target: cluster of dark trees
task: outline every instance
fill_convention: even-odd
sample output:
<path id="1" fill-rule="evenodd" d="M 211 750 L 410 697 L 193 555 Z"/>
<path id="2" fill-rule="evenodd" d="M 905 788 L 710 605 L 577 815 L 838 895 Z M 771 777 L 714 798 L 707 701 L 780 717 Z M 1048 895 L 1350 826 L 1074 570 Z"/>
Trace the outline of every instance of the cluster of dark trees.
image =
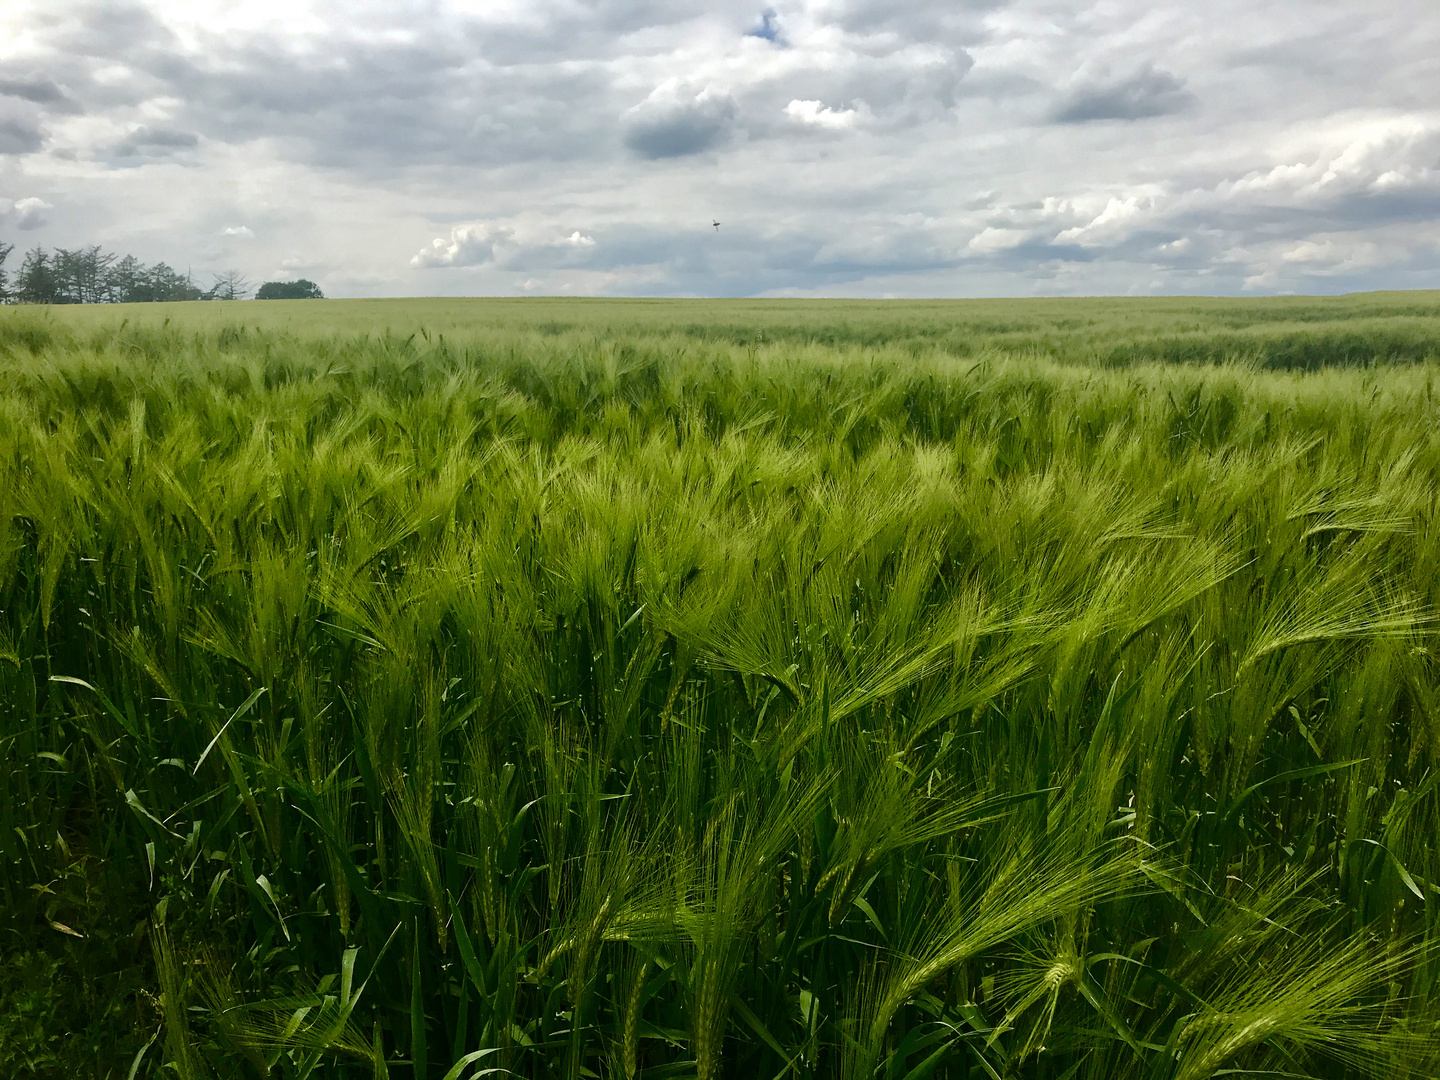
<path id="1" fill-rule="evenodd" d="M 50 304 L 107 303 L 243 299 L 251 295 L 251 285 L 237 270 L 215 275 L 209 289 L 202 289 L 187 271 L 184 275 L 162 262 L 147 266 L 131 255 L 119 257 L 96 246 L 50 251 L 37 247 L 26 253 L 12 278 L 4 265 L 14 246 L 0 242 L 0 302 Z M 323 299 L 322 291 L 313 282 L 302 280 L 294 282 L 265 282 L 255 294 L 257 299 Z"/>
<path id="2" fill-rule="evenodd" d="M 307 279 L 300 279 L 292 282 L 270 281 L 261 285 L 255 295 L 255 299 L 323 299 L 323 293 L 315 283 Z"/>

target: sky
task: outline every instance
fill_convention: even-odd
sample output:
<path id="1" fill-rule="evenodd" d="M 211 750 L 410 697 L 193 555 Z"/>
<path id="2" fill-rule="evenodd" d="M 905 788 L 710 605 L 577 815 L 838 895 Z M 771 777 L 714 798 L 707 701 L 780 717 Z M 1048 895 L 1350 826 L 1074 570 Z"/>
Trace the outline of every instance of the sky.
<path id="1" fill-rule="evenodd" d="M 777 0 L 771 8 L 740 0 L 223 0 L 5 0 L 0 7 L 0 240 L 24 249 L 92 245 L 208 275 L 236 269 L 252 280 L 311 278 L 331 296 L 540 295 L 935 297 L 1061 295 L 1338 293 L 1378 289 L 1440 288 L 1440 4 L 1433 0 Z"/>

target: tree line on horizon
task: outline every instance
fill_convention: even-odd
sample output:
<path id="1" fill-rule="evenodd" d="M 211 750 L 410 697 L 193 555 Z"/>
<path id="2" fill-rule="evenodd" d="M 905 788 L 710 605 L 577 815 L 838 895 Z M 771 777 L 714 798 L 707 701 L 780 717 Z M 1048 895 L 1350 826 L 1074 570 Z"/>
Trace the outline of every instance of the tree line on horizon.
<path id="1" fill-rule="evenodd" d="M 148 266 L 132 255 L 119 256 L 96 245 L 73 249 L 55 248 L 52 252 L 37 246 L 25 254 L 12 279 L 5 265 L 14 245 L 0 242 L 0 304 L 83 304 L 246 299 L 252 295 L 252 285 L 239 271 L 231 270 L 215 275 L 208 290 L 195 282 L 190 271 L 183 274 L 162 261 Z M 292 282 L 268 281 L 253 291 L 255 299 L 321 299 L 324 295 L 314 282 L 302 279 Z"/>

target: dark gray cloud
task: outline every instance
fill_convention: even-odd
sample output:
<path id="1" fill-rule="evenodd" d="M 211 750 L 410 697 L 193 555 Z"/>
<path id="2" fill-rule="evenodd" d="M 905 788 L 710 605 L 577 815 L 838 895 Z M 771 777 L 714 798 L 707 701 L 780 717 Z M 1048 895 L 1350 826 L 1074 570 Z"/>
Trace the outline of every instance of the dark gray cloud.
<path id="1" fill-rule="evenodd" d="M 736 143 L 736 135 L 794 137 L 797 125 L 784 119 L 790 101 L 818 100 L 843 112 L 861 102 L 879 124 L 906 127 L 951 110 L 972 59 L 955 42 L 975 39 L 973 27 L 925 39 L 945 5 L 921 5 L 907 22 L 865 7 L 842 11 L 840 23 L 796 14 L 797 27 L 815 32 L 857 18 L 868 36 L 837 59 L 832 52 L 770 71 L 726 71 L 709 61 L 716 77 L 694 81 L 690 94 L 642 98 L 622 84 L 630 72 L 657 69 L 650 87 L 663 87 L 675 67 L 667 52 L 693 35 L 712 39 L 728 27 L 734 40 L 782 44 L 786 13 L 737 6 L 730 12 L 699 4 L 601 1 L 543 18 L 491 21 L 453 17 L 446 25 L 407 22 L 399 34 L 335 33 L 320 48 L 289 48 L 268 35 L 199 34 L 203 49 L 188 48 L 156 9 L 135 2 L 78 6 L 75 18 L 49 21 L 50 60 L 88 109 L 100 113 L 166 98 L 172 126 L 219 143 L 240 144 L 259 138 L 283 141 L 290 156 L 320 166 L 388 175 L 411 168 L 591 160 L 624 150 L 644 161 L 682 157 Z M 162 144 L 123 139 L 102 149 L 99 156 L 123 161 L 162 156 Z M 670 32 L 671 45 L 631 41 Z"/>
<path id="2" fill-rule="evenodd" d="M 47 77 L 34 75 L 24 78 L 8 78 L 0 77 L 0 96 L 13 97 L 33 103 L 55 112 L 70 112 L 77 111 L 78 105 L 60 86 Z"/>
<path id="3" fill-rule="evenodd" d="M 625 114 L 625 145 L 641 157 L 655 159 L 685 156 L 714 148 L 725 142 L 732 135 L 736 111 L 735 101 L 728 93 L 707 87 L 697 93 L 681 84 L 674 82 L 659 86 L 650 96 Z"/>
<path id="4" fill-rule="evenodd" d="M 1166 71 L 1147 66 L 1127 77 L 1113 81 L 1091 82 L 1077 87 L 1055 111 L 1052 117 L 1059 123 L 1083 123 L 1106 120 L 1136 120 L 1178 113 L 1190 107 L 1194 101 L 1183 80 Z"/>
<path id="5" fill-rule="evenodd" d="M 44 227 L 48 222 L 48 212 L 54 209 L 53 205 L 40 198 L 32 196 L 20 199 L 12 203 L 8 200 L 0 200 L 0 226 L 8 224 L 21 231 L 31 231 Z"/>
<path id="6" fill-rule="evenodd" d="M 38 126 L 22 119 L 0 116 L 0 155 L 15 155 L 35 152 L 41 148 L 43 139 Z"/>
<path id="7" fill-rule="evenodd" d="M 500 43 L 468 24 L 457 27 L 408 27 L 403 37 L 334 34 L 321 49 L 288 49 L 268 37 L 217 36 L 200 55 L 181 49 L 173 31 L 140 6 L 87 9 L 87 16 L 56 31 L 55 46 L 90 106 L 102 112 L 161 98 L 173 103 L 171 126 L 222 143 L 241 144 L 260 138 L 283 140 L 294 158 L 330 168 L 358 168 L 387 175 L 409 167 L 585 157 L 598 139 L 618 142 L 618 114 L 624 107 L 602 71 L 519 63 L 508 44 L 527 35 L 500 34 Z M 105 156 L 132 157 L 183 145 L 142 138 L 107 146 Z M 594 113 L 576 107 L 576 102 L 607 103 L 609 113 L 598 130 Z M 103 84 L 92 77 L 99 68 L 106 72 Z"/>
<path id="8" fill-rule="evenodd" d="M 777 14 L 774 9 L 768 9 L 761 13 L 758 21 L 749 29 L 745 32 L 747 36 L 757 38 L 778 44 L 783 44 L 783 38 Z"/>
<path id="9" fill-rule="evenodd" d="M 199 143 L 199 138 L 195 133 L 167 127 L 140 126 L 122 139 L 111 149 L 110 156 L 117 158 L 160 158 L 169 157 L 181 151 L 194 149 Z"/>
<path id="10" fill-rule="evenodd" d="M 789 101 L 820 99 L 847 107 L 862 101 L 881 122 L 894 126 L 919 123 L 955 106 L 958 86 L 974 62 L 958 43 L 976 39 L 975 26 L 947 20 L 944 4 L 920 4 L 903 19 L 874 6 L 853 5 L 809 28 L 858 26 L 865 37 L 837 58 L 829 48 L 815 60 L 764 73 L 717 71 L 718 79 L 697 81 L 689 99 L 652 95 L 639 103 L 616 77 L 648 65 L 673 69 L 662 46 L 632 44 L 626 39 L 671 30 L 677 43 L 730 26 L 735 39 L 788 45 L 783 11 L 717 11 L 712 4 L 601 1 L 550 18 L 496 23 L 462 18 L 444 26 L 406 23 L 400 35 L 337 32 L 316 49 L 287 49 L 268 36 L 215 35 L 200 52 L 183 48 L 179 36 L 156 12 L 137 2 L 78 6 L 79 17 L 54 21 L 49 40 L 57 62 L 86 105 L 101 112 L 161 97 L 175 101 L 172 123 L 216 141 L 238 143 L 261 137 L 286 140 L 292 155 L 319 165 L 387 173 L 412 166 L 584 160 L 623 147 L 643 159 L 681 157 L 727 144 L 737 132 L 795 132 L 780 120 Z M 106 150 L 110 156 L 136 157 L 142 146 L 129 141 Z M 969 3 L 956 8 L 968 19 L 991 4 Z"/>

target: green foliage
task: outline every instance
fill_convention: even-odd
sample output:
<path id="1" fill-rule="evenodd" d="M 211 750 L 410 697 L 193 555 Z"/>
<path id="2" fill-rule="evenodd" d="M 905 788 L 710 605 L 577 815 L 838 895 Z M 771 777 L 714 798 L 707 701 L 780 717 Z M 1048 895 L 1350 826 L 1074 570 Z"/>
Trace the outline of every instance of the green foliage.
<path id="1" fill-rule="evenodd" d="M 140 1035 L 148 1024 L 153 1036 L 160 1022 L 135 970 L 105 970 L 85 948 L 64 948 L 51 941 L 48 948 L 6 949 L 0 963 L 0 1060 L 7 1076 L 37 1080 L 67 1080 L 79 1076 L 123 1075 L 132 1057 L 148 1037 Z"/>
<path id="2" fill-rule="evenodd" d="M 16 276 L 13 290 L 7 290 L 4 273 L 0 270 L 0 301 L 39 305 L 60 305 L 170 302 L 220 298 L 215 289 L 204 293 L 187 274 L 181 274 L 163 262 L 147 267 L 130 254 L 120 258 L 93 245 L 85 248 L 47 250 L 37 247 L 26 253 Z M 0 265 L 9 250 L 8 246 L 0 245 Z"/>
<path id="3" fill-rule="evenodd" d="M 265 300 L 308 299 L 324 299 L 323 294 L 315 283 L 306 279 L 299 279 L 293 282 L 277 281 L 268 281 L 262 284 L 256 294 L 256 299 Z"/>
<path id="4" fill-rule="evenodd" d="M 1354 354 L 1354 366 L 1113 362 L 1114 348 L 1177 338 L 1183 311 L 1102 303 L 972 306 L 269 304 L 242 325 L 212 315 L 0 312 L 0 1070 L 8 1075 L 215 1078 L 723 1077 L 1182 1080 L 1240 1073 L 1333 1078 L 1436 1076 L 1440 921 L 1440 730 L 1435 615 L 1440 597 L 1440 429 L 1430 352 Z M 1295 323 L 1348 321 L 1365 341 L 1422 340 L 1435 315 L 1414 298 L 1193 305 L 1216 327 L 1292 349 Z M 996 326 L 961 349 L 957 325 L 982 316 Z"/>

